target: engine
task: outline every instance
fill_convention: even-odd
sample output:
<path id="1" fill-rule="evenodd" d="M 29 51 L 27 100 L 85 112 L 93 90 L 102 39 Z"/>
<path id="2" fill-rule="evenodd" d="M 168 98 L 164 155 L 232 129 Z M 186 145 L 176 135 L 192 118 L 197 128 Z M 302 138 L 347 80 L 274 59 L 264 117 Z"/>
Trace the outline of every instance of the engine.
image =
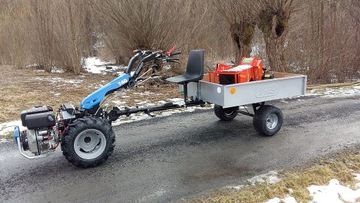
<path id="1" fill-rule="evenodd" d="M 30 159 L 43 157 L 41 155 L 57 147 L 60 141 L 61 137 L 60 137 L 65 131 L 68 124 L 72 120 L 76 118 L 76 112 L 74 107 L 70 104 L 62 104 L 58 110 L 57 118 L 52 108 L 48 106 L 38 106 L 21 112 L 21 121 L 23 126 L 28 129 L 21 132 L 18 126 L 15 127 L 14 132 L 14 137 L 19 150 L 22 155 Z M 27 155 L 24 151 L 30 151 L 34 156 Z"/>
<path id="2" fill-rule="evenodd" d="M 58 134 L 55 128 L 56 122 L 56 118 L 52 108 L 45 106 L 38 107 L 34 107 L 28 110 L 21 112 L 21 117 L 22 125 L 27 128 L 27 130 L 20 132 L 18 127 L 14 129 L 18 135 L 17 143 L 21 150 L 22 151 L 29 151 L 36 156 L 40 155 L 46 152 L 50 149 L 55 149 L 58 144 Z"/>

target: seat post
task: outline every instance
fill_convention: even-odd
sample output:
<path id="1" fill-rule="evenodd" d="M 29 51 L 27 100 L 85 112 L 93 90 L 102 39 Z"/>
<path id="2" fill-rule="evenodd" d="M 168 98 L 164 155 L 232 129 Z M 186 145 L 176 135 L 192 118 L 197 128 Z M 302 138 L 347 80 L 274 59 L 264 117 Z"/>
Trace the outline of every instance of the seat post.
<path id="1" fill-rule="evenodd" d="M 186 81 L 184 84 L 183 82 L 184 92 L 184 97 L 185 107 L 186 107 L 188 94 L 187 88 L 188 90 L 187 85 L 188 84 Z"/>

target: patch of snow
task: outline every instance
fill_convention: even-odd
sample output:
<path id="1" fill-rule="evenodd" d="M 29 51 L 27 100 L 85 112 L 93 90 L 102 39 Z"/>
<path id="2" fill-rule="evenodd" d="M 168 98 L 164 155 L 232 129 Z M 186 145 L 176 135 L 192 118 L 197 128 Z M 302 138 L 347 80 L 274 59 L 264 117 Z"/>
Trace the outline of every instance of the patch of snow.
<path id="1" fill-rule="evenodd" d="M 174 98 L 169 100 L 174 104 L 181 106 L 185 105 L 184 99 L 182 98 Z"/>
<path id="2" fill-rule="evenodd" d="M 55 77 L 47 79 L 49 82 L 54 83 L 60 83 L 75 84 L 80 84 L 84 81 L 83 80 L 67 79 L 66 79 L 59 77 Z"/>
<path id="3" fill-rule="evenodd" d="M 290 196 L 287 196 L 283 199 L 277 198 L 277 197 L 269 200 L 265 203 L 297 203 L 296 199 L 295 198 Z"/>
<path id="4" fill-rule="evenodd" d="M 20 120 L 16 121 L 13 121 L 0 124 L 0 136 L 4 136 L 3 137 L 9 134 L 9 133 L 13 133 L 15 126 L 19 126 L 19 127 L 21 131 L 26 129 L 26 128 L 22 126 L 22 124 Z"/>
<path id="5" fill-rule="evenodd" d="M 322 186 L 316 185 L 312 185 L 307 188 L 309 192 L 313 199 L 308 203 L 345 203 L 349 202 L 356 203 L 360 197 L 360 182 L 356 184 L 356 190 L 351 189 L 350 186 L 345 186 L 341 185 L 339 181 L 335 179 L 330 180 L 328 185 Z M 289 195 L 286 198 L 282 199 L 276 197 L 267 201 L 266 203 L 278 203 L 282 202 L 289 203 L 298 203 L 295 199 Z M 360 174 L 354 174 L 356 180 L 360 181 Z M 292 191 L 289 189 L 291 195 Z"/>
<path id="6" fill-rule="evenodd" d="M 130 114 L 130 119 L 134 121 L 144 120 L 147 119 L 152 118 L 148 115 L 146 114 L 142 114 L 136 115 L 138 114 L 132 114 L 131 116 Z"/>
<path id="7" fill-rule="evenodd" d="M 83 80 L 69 79 L 62 78 L 60 77 L 44 78 L 36 77 L 35 79 L 38 80 L 43 81 L 47 81 L 54 84 L 56 83 L 71 84 L 76 85 L 74 86 L 79 85 L 83 82 Z"/>
<path id="8" fill-rule="evenodd" d="M 359 181 L 360 181 L 360 174 L 354 174 L 355 177 L 354 178 Z"/>
<path id="9" fill-rule="evenodd" d="M 309 202 L 312 203 L 325 203 L 332 202 L 337 203 L 337 202 L 341 203 L 348 202 L 356 202 L 360 197 L 360 190 L 353 190 L 348 187 L 342 186 L 337 179 L 332 179 L 327 186 L 318 186 L 312 185 L 307 188 L 310 194 L 313 198 L 313 200 Z"/>
<path id="10" fill-rule="evenodd" d="M 64 70 L 54 66 L 51 68 L 51 73 L 64 73 Z M 39 68 L 40 66 L 39 64 L 35 63 L 33 64 L 27 65 L 24 67 L 29 68 Z M 37 69 L 36 72 L 45 72 L 45 70 L 43 69 Z"/>
<path id="11" fill-rule="evenodd" d="M 32 64 L 27 65 L 24 67 L 28 68 L 32 68 L 37 67 L 40 65 L 36 63 L 34 63 Z"/>
<path id="12" fill-rule="evenodd" d="M 229 185 L 231 186 L 226 186 L 225 189 L 232 189 L 239 190 L 245 187 L 245 185 Z"/>
<path id="13" fill-rule="evenodd" d="M 104 61 L 96 57 L 91 57 L 83 59 L 84 63 L 84 69 L 88 72 L 98 74 L 105 74 L 110 71 L 112 72 L 117 71 L 124 70 L 126 67 L 123 66 L 113 65 L 114 62 Z"/>
<path id="14" fill-rule="evenodd" d="M 284 99 L 280 99 L 280 102 L 283 103 L 290 103 Z"/>
<path id="15" fill-rule="evenodd" d="M 153 92 L 147 91 L 144 92 L 136 92 L 132 94 L 137 95 L 146 96 L 151 95 L 159 95 Z"/>
<path id="16" fill-rule="evenodd" d="M 119 106 L 125 105 L 126 103 L 126 101 L 113 100 L 112 102 L 116 105 Z"/>
<path id="17" fill-rule="evenodd" d="M 317 92 L 319 91 L 318 90 L 312 89 L 313 90 L 309 90 L 306 94 L 308 96 L 317 96 L 322 94 Z"/>
<path id="18" fill-rule="evenodd" d="M 349 87 L 343 88 L 344 87 L 338 88 L 326 88 L 324 93 L 322 94 L 325 96 L 329 97 L 346 96 L 360 95 L 360 86 L 358 85 L 356 86 Z"/>
<path id="19" fill-rule="evenodd" d="M 64 73 L 64 70 L 62 69 L 58 69 L 60 68 L 53 67 L 51 71 L 51 73 L 60 73 L 60 74 Z"/>
<path id="20" fill-rule="evenodd" d="M 9 140 L 1 138 L 0 141 L 0 143 L 4 143 L 9 142 Z"/>
<path id="21" fill-rule="evenodd" d="M 349 96 L 360 95 L 360 85 L 358 84 L 353 84 L 352 86 L 340 87 L 335 87 L 329 88 L 329 87 L 321 89 L 313 89 L 308 91 L 307 95 L 317 96 L 332 97 L 345 97 Z"/>
<path id="22" fill-rule="evenodd" d="M 148 100 L 142 101 L 143 100 L 138 100 L 136 101 L 137 103 L 136 104 L 141 106 L 142 105 L 149 105 L 150 107 L 150 104 Z"/>
<path id="23" fill-rule="evenodd" d="M 140 198 L 137 202 L 152 202 L 149 200 L 152 200 L 154 198 L 159 197 L 163 195 L 167 192 L 165 189 L 161 189 L 159 190 L 154 192 L 154 193 L 146 195 Z"/>
<path id="24" fill-rule="evenodd" d="M 266 202 L 267 203 L 280 203 L 283 201 L 281 199 L 276 197 L 276 198 L 271 199 Z"/>
<path id="25" fill-rule="evenodd" d="M 297 203 L 296 199 L 294 197 L 288 196 L 286 197 L 284 197 L 286 198 L 282 200 L 286 203 Z"/>
<path id="26" fill-rule="evenodd" d="M 276 176 L 279 174 L 275 171 L 269 171 L 268 173 L 256 176 L 247 180 L 251 185 L 254 185 L 258 183 L 265 183 L 273 184 L 277 183 L 281 181 L 281 179 Z"/>
<path id="27" fill-rule="evenodd" d="M 157 102 L 161 105 L 167 104 L 166 103 L 168 102 L 164 101 L 161 101 L 163 100 Z"/>

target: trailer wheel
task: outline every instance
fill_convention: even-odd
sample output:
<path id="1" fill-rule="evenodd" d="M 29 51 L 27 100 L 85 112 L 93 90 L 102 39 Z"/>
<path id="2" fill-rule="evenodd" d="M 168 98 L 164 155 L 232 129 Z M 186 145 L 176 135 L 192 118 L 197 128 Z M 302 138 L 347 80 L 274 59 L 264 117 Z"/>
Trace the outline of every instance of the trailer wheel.
<path id="1" fill-rule="evenodd" d="M 253 119 L 253 125 L 256 131 L 265 136 L 272 136 L 276 134 L 281 128 L 283 123 L 283 115 L 281 111 L 281 110 L 276 107 L 268 105 L 262 105 L 255 113 L 255 115 Z"/>
<path id="2" fill-rule="evenodd" d="M 238 113 L 239 107 L 223 108 L 222 106 L 216 105 L 214 107 L 214 112 L 215 114 L 220 120 L 225 121 L 230 121 L 234 119 L 237 115 Z"/>
<path id="3" fill-rule="evenodd" d="M 65 133 L 61 144 L 61 148 L 66 159 L 71 163 L 77 166 L 84 168 L 94 167 L 99 165 L 106 161 L 109 155 L 111 155 L 114 149 L 115 143 L 115 135 L 110 124 L 100 118 L 92 117 L 86 117 L 75 120 L 73 123 L 69 124 L 68 129 Z"/>

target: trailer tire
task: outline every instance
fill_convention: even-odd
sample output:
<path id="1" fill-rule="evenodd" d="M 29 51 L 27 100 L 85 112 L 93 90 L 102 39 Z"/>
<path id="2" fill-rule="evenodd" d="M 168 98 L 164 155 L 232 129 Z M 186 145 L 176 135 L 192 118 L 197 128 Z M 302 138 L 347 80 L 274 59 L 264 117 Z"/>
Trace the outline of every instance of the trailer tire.
<path id="1" fill-rule="evenodd" d="M 281 111 L 281 110 L 276 107 L 269 105 L 262 105 L 255 113 L 255 115 L 253 119 L 253 125 L 256 131 L 260 133 L 261 135 L 266 136 L 272 136 L 276 134 L 281 128 L 283 123 L 283 115 Z"/>
<path id="2" fill-rule="evenodd" d="M 234 119 L 237 115 L 238 113 L 239 107 L 223 108 L 222 106 L 216 105 L 214 107 L 214 112 L 215 114 L 220 120 L 225 121 L 230 121 Z"/>
<path id="3" fill-rule="evenodd" d="M 68 128 L 65 133 L 62 140 L 61 147 L 63 154 L 68 161 L 73 164 L 80 167 L 85 168 L 94 167 L 99 165 L 106 161 L 108 157 L 112 154 L 115 146 L 115 135 L 110 124 L 101 118 L 93 117 L 83 117 L 85 118 L 80 118 L 74 121 L 68 125 Z"/>

